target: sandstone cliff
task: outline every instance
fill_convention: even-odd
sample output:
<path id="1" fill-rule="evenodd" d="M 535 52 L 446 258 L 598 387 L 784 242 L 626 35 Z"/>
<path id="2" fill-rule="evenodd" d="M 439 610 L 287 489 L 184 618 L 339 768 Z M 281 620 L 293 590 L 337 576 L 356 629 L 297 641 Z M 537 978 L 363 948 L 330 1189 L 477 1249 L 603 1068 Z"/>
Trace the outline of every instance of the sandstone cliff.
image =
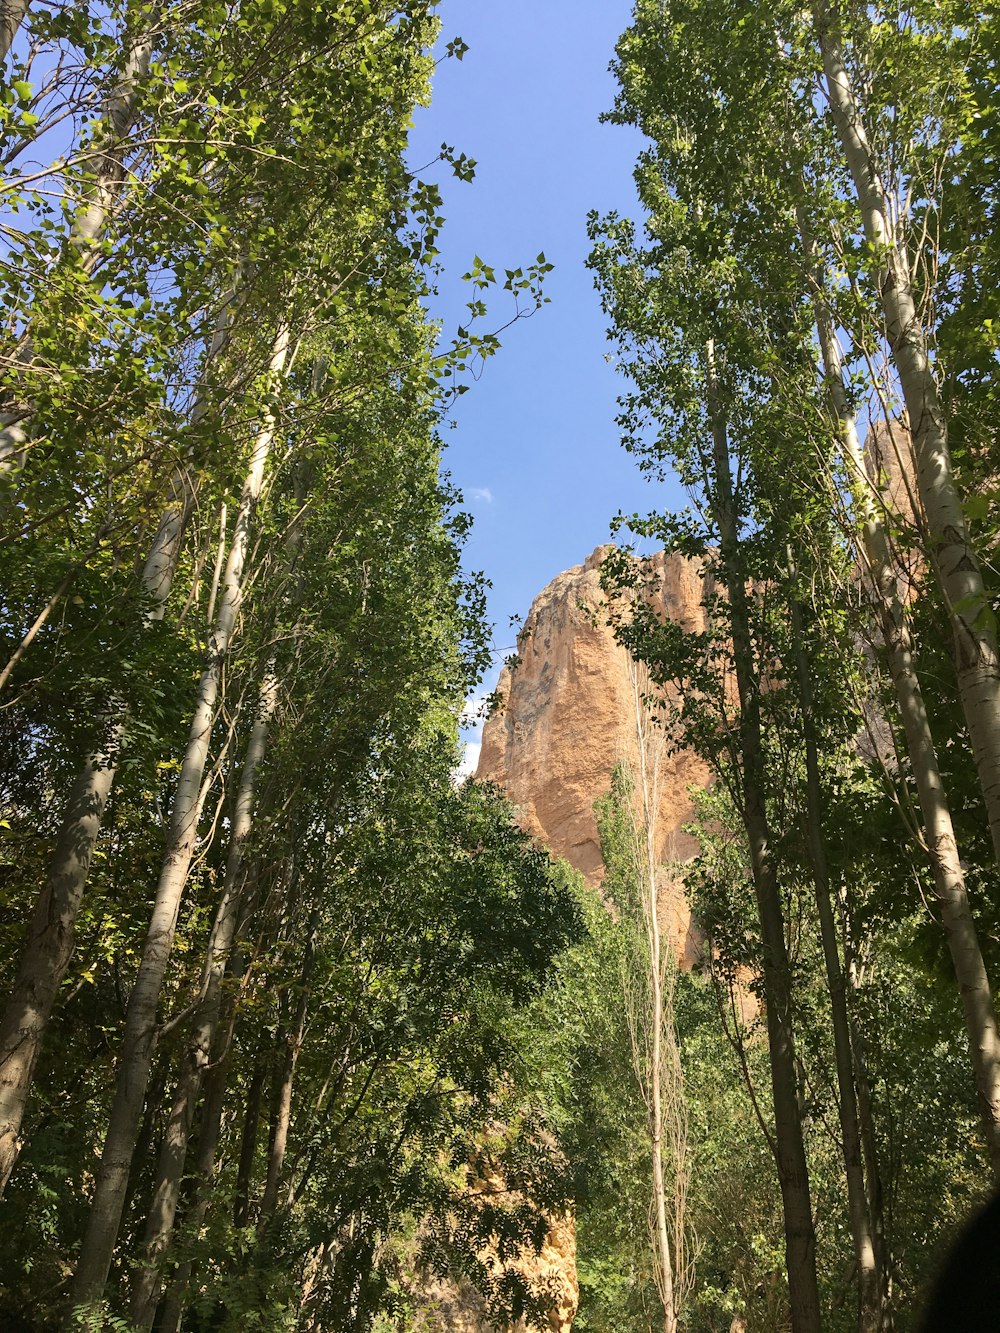
<path id="1" fill-rule="evenodd" d="M 547 1309 L 546 1333 L 570 1333 L 580 1300 L 577 1275 L 575 1221 L 571 1212 L 552 1218 L 542 1248 L 537 1254 L 526 1249 L 520 1258 L 512 1261 L 543 1300 Z M 413 1325 L 413 1333 L 497 1333 L 487 1317 L 485 1302 L 470 1282 L 441 1280 L 424 1273 L 420 1283 L 420 1308 Z M 502 1265 L 495 1256 L 483 1255 L 486 1261 L 498 1274 Z M 519 1321 L 512 1333 L 525 1333 L 525 1325 Z"/>
<path id="2" fill-rule="evenodd" d="M 595 886 L 604 874 L 593 803 L 608 790 L 612 767 L 633 753 L 634 713 L 627 658 L 607 624 L 606 603 L 600 584 L 600 564 L 609 548 L 601 545 L 583 563 L 555 577 L 534 600 L 518 642 L 519 664 L 502 672 L 498 688 L 501 705 L 486 721 L 476 777 L 500 784 L 517 807 L 524 827 L 555 855 L 564 858 Z M 704 784 L 709 777 L 704 765 L 688 752 L 669 756 L 660 774 L 658 855 L 685 859 L 696 849 L 681 827 L 692 815 L 688 784 Z M 697 562 L 662 553 L 652 559 L 656 609 L 693 631 L 704 627 L 703 588 Z M 677 958 L 690 967 L 698 946 L 682 896 L 661 904 L 663 924 L 673 941 Z"/>
<path id="3" fill-rule="evenodd" d="M 888 513 L 896 516 L 909 526 L 918 526 L 922 518 L 916 478 L 916 466 L 911 435 L 905 418 L 897 418 L 890 421 L 878 420 L 870 426 L 864 444 L 864 457 L 869 476 L 877 481 Z"/>

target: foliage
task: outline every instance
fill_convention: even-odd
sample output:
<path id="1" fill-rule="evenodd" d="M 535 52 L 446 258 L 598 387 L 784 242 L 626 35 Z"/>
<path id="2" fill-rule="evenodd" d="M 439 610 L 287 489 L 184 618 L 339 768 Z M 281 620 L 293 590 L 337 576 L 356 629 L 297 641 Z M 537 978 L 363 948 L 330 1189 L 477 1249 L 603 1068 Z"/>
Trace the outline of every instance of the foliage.
<path id="1" fill-rule="evenodd" d="M 114 784 L 105 815 L 81 852 L 91 864 L 83 898 L 65 908 L 75 945 L 29 1091 L 22 1146 L 4 1204 L 3 1319 L 30 1308 L 30 1328 L 62 1327 L 115 1083 L 126 1009 L 148 962 L 142 941 L 191 741 L 184 741 L 207 671 L 219 684 L 200 783 L 198 832 L 158 1006 L 158 1036 L 107 1295 L 78 1311 L 84 1326 L 149 1325 L 140 1300 L 154 1190 L 178 1190 L 157 1258 L 162 1320 L 179 1301 L 188 1327 L 287 1328 L 327 1321 L 359 1331 L 401 1309 L 400 1246 L 417 1228 L 454 1274 L 467 1270 L 502 1313 L 538 1300 L 515 1283 L 495 1287 L 477 1255 L 499 1228 L 515 1248 L 538 1235 L 540 1203 L 566 1196 L 555 1154 L 537 1135 L 541 1106 L 526 1093 L 532 1010 L 560 954 L 583 934 L 576 900 L 517 829 L 499 794 L 454 783 L 459 712 L 488 659 L 482 578 L 461 569 L 468 520 L 441 469 L 440 417 L 515 322 L 543 305 L 544 254 L 499 282 L 482 258 L 471 266 L 469 316 L 448 343 L 422 308 L 438 271 L 441 189 L 403 161 L 413 107 L 427 100 L 437 26 L 433 2 L 152 6 L 128 3 L 31 10 L 15 46 L 2 203 L 8 376 L 0 436 L 0 636 L 4 650 L 4 923 L 0 964 L 7 982 L 35 947 L 23 928 L 68 822 L 66 791 L 95 751 Z M 468 1166 L 509 1111 L 509 1139 L 495 1149 L 511 1179 L 524 1179 L 526 1206 L 483 1214 L 467 1206 Z M 209 1047 L 194 1087 L 180 1176 L 157 1154 L 199 1022 Z M 262 759 L 248 759 L 271 680 L 277 689 Z M 239 913 L 234 942 L 215 954 L 223 902 Z M 471 181 L 475 162 L 443 144 L 439 163 Z M 250 831 L 235 838 L 238 791 L 252 794 Z M 234 633 L 219 639 L 220 605 L 236 593 Z M 220 577 L 226 555 L 246 540 L 246 564 Z M 266 370 L 283 336 L 291 351 L 279 376 Z M 497 329 L 490 287 L 512 303 Z M 167 550 L 165 579 L 150 576 L 155 551 Z M 173 523 L 174 548 L 156 546 Z"/>

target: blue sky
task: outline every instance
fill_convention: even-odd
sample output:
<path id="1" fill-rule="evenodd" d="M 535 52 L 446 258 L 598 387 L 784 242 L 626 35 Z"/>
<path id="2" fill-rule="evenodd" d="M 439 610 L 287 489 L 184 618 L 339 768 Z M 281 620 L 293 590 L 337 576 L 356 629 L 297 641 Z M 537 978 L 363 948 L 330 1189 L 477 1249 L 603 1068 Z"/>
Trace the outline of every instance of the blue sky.
<path id="1" fill-rule="evenodd" d="M 450 330 L 461 320 L 470 292 L 460 278 L 477 254 L 499 271 L 531 262 L 540 250 L 555 267 L 545 286 L 552 303 L 507 332 L 502 350 L 454 410 L 455 429 L 446 431 L 447 464 L 476 520 L 465 562 L 485 571 L 494 584 L 489 606 L 498 651 L 514 644 L 508 618 L 525 615 L 535 594 L 559 571 L 581 562 L 598 543 L 608 540 L 610 520 L 619 509 L 629 512 L 669 504 L 672 497 L 646 483 L 620 446 L 614 419 L 619 380 L 606 360 L 605 323 L 585 260 L 587 254 L 586 217 L 589 209 L 637 211 L 631 171 L 641 140 L 631 129 L 597 123 L 601 112 L 611 107 L 616 86 L 608 70 L 616 39 L 628 24 L 632 7 L 624 0 L 442 0 L 442 44 L 459 35 L 470 46 L 462 61 L 444 60 L 437 67 L 433 104 L 417 112 L 410 159 L 414 166 L 430 161 L 444 141 L 477 160 L 476 179 L 470 184 L 443 177 L 445 228 L 439 241 L 445 272 L 432 312 Z M 505 318 L 508 308 L 497 300 L 496 315 Z"/>

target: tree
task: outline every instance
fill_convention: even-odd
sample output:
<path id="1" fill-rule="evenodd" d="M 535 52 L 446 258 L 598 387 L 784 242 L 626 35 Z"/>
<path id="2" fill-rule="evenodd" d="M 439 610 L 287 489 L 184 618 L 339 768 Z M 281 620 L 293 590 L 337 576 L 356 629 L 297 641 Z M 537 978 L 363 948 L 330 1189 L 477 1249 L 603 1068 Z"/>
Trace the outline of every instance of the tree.
<path id="1" fill-rule="evenodd" d="M 918 309 L 910 231 L 914 226 L 905 197 L 892 198 L 884 167 L 873 144 L 848 65 L 839 13 L 823 3 L 812 10 L 822 59 L 828 108 L 841 144 L 873 261 L 872 276 L 884 313 L 885 334 L 905 405 L 916 458 L 916 479 L 926 523 L 926 548 L 952 622 L 957 681 L 993 836 L 995 853 L 1000 857 L 1000 673 L 995 622 L 976 550 L 971 543 L 960 494 L 952 472 L 947 419 L 931 364 L 929 329 Z M 913 40 L 914 50 L 938 27 L 937 15 L 933 26 L 918 22 L 912 33 L 900 30 L 900 47 Z M 897 172 L 900 186 L 913 170 L 907 154 Z M 859 26 L 856 54 L 865 52 L 865 24 Z"/>
<path id="2" fill-rule="evenodd" d="M 673 1333 L 693 1282 L 685 1212 L 688 1176 L 683 1072 L 674 1016 L 675 961 L 662 946 L 660 927 L 660 890 L 664 879 L 656 858 L 659 763 L 665 746 L 647 706 L 648 676 L 640 690 L 641 667 L 629 661 L 635 714 L 637 753 L 631 764 L 620 763 L 613 773 L 610 793 L 596 806 L 603 858 L 608 871 L 604 887 L 622 916 L 628 946 L 621 972 L 633 1070 L 646 1115 L 651 1171 L 650 1238 L 656 1287 L 660 1299 L 665 1333 Z"/>
<path id="3" fill-rule="evenodd" d="M 725 499 L 735 504 L 727 548 L 746 543 L 746 571 L 756 583 L 753 607 L 759 682 L 768 695 L 763 715 L 776 730 L 759 772 L 789 773 L 778 757 L 801 748 L 807 821 L 840 1053 L 843 1110 L 862 1074 L 850 1076 L 849 1016 L 843 1013 L 834 927 L 823 902 L 822 796 L 811 687 L 817 660 L 801 661 L 802 613 L 794 594 L 784 616 L 768 609 L 768 590 L 786 584 L 788 561 L 806 568 L 820 649 L 866 676 L 857 649 L 866 640 L 879 652 L 879 630 L 865 619 L 873 606 L 880 619 L 927 837 L 926 842 L 960 986 L 987 1143 L 993 1144 L 996 1020 L 907 630 L 907 595 L 893 566 L 908 538 L 888 531 L 900 519 L 877 520 L 884 505 L 861 458 L 854 422 L 861 373 L 845 379 L 841 325 L 856 337 L 855 366 L 866 358 L 882 405 L 891 400 L 893 385 L 876 377 L 879 332 L 860 293 L 864 259 L 844 237 L 852 222 L 829 178 L 837 159 L 811 93 L 811 51 L 793 14 L 705 12 L 699 6 L 638 7 L 635 25 L 619 44 L 618 70 L 623 90 L 613 117 L 637 124 L 650 138 L 636 175 L 648 216 L 646 246 L 639 248 L 632 227 L 613 218 L 591 224 L 601 242 L 593 257 L 625 371 L 637 387 L 623 402 L 625 441 L 651 472 L 672 461 L 695 497 L 696 514 L 634 524 L 642 532 L 704 558 L 711 575 L 726 560 Z M 714 728 L 726 717 L 725 691 L 705 678 L 703 663 L 712 661 L 708 645 L 683 648 L 647 617 L 628 640 L 668 678 L 715 697 Z M 860 685 L 857 702 L 824 700 L 826 748 L 845 742 L 853 728 L 871 725 Z M 852 1193 L 859 1269 L 877 1279 L 873 1224 L 855 1166 Z M 736 690 L 746 705 L 741 594 L 724 575 Z M 812 331 L 801 318 L 806 295 L 813 303 L 834 431 L 824 424 Z M 686 709 L 687 736 L 707 749 L 718 741 L 699 701 Z M 871 570 L 873 602 L 859 606 L 852 597 L 854 559 Z M 856 32 L 869 34 L 873 61 L 896 30 L 889 24 L 877 30 L 859 19 Z M 840 291 L 827 277 L 825 254 L 846 270 L 851 286 Z M 935 78 L 947 79 L 952 52 L 946 42 L 936 51 Z M 875 1321 L 885 1303 L 869 1282 L 862 1306 Z M 737 467 L 728 469 L 724 434 L 731 417 Z M 844 1126 L 845 1158 L 857 1165 L 860 1145 Z M 893 114 L 891 77 L 872 101 Z M 786 711 L 788 678 L 799 679 L 799 706 Z M 786 837 L 779 826 L 770 830 L 772 847 Z M 925 147 L 937 162 L 945 140 Z M 851 515 L 842 537 L 833 527 Z M 878 134 L 897 133 L 889 119 Z"/>

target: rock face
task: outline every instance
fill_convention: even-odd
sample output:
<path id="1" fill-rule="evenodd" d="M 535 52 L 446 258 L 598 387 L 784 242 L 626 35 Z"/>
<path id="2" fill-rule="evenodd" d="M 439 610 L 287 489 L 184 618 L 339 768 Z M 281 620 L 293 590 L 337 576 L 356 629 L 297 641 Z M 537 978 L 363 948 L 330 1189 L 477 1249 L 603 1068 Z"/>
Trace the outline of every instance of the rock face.
<path id="1" fill-rule="evenodd" d="M 890 421 L 878 420 L 871 425 L 864 443 L 865 462 L 870 477 L 876 480 L 888 510 L 901 518 L 906 525 L 917 525 L 921 516 L 916 477 L 916 465 L 911 434 L 905 418 L 897 418 Z"/>
<path id="2" fill-rule="evenodd" d="M 571 1213 L 552 1218 L 541 1250 L 537 1254 L 527 1250 L 516 1263 L 535 1291 L 544 1298 L 547 1309 L 546 1333 L 570 1333 L 579 1303 L 579 1286 L 577 1277 L 575 1222 Z M 496 1333 L 495 1327 L 488 1319 L 484 1300 L 469 1282 L 444 1281 L 425 1275 L 421 1284 L 421 1307 L 413 1325 L 413 1333 Z M 525 1324 L 519 1320 L 512 1333 L 525 1333 Z M 499 1262 L 494 1260 L 492 1267 L 499 1269 Z"/>
<path id="3" fill-rule="evenodd" d="M 600 546 L 581 564 L 555 577 L 535 599 L 519 639 L 519 665 L 503 670 L 497 690 L 502 704 L 486 721 L 476 778 L 497 782 L 517 807 L 524 827 L 555 855 L 564 858 L 596 886 L 604 873 L 593 806 L 608 791 L 613 765 L 633 755 L 635 747 L 634 701 L 627 656 L 606 623 L 606 600 L 600 586 L 600 565 L 610 547 Z M 693 841 L 680 829 L 693 813 L 687 786 L 707 783 L 707 769 L 695 756 L 684 752 L 666 757 L 659 774 L 658 858 L 685 859 L 695 852 Z M 656 586 L 651 599 L 656 609 L 692 631 L 704 628 L 703 586 L 697 563 L 663 552 L 651 561 Z M 663 928 L 670 934 L 678 960 L 689 967 L 695 960 L 697 946 L 683 894 L 676 890 L 661 906 Z"/>

